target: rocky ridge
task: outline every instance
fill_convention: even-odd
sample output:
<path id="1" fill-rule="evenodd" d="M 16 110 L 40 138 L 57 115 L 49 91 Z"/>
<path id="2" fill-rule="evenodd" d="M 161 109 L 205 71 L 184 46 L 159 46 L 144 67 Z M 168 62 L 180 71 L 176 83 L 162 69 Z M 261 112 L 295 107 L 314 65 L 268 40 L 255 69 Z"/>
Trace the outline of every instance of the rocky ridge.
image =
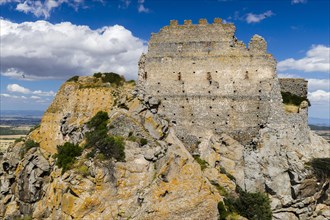
<path id="1" fill-rule="evenodd" d="M 0 216 L 4 219 L 12 219 L 27 216 L 37 219 L 216 219 L 220 218 L 217 206 L 229 194 L 237 196 L 235 189 L 239 186 L 248 191 L 265 191 L 271 200 L 273 219 L 330 219 L 329 179 L 318 180 L 305 165 L 313 158 L 330 157 L 330 146 L 326 141 L 307 129 L 301 129 L 293 124 L 289 128 L 287 122 L 273 115 L 273 120 L 269 121 L 265 127 L 261 128 L 255 142 L 249 145 L 243 145 L 225 132 L 213 133 L 203 137 L 196 146 L 188 146 L 178 139 L 175 130 L 175 125 L 169 119 L 159 115 L 157 110 L 161 102 L 153 97 L 147 96 L 134 90 L 134 86 L 129 82 L 119 86 L 103 83 L 94 77 L 81 77 L 76 81 L 67 82 L 60 89 L 54 101 L 43 117 L 40 127 L 31 133 L 29 138 L 40 143 L 40 148 L 29 149 L 21 158 L 21 153 L 24 143 L 17 143 L 1 157 L 0 176 Z M 52 156 L 56 151 L 56 146 L 67 141 L 83 145 L 87 128 L 86 123 L 99 111 L 107 111 L 110 118 L 107 125 L 109 134 L 125 137 L 125 163 L 109 159 L 87 158 L 89 150 L 85 149 L 71 170 L 62 174 L 61 169 L 57 167 Z M 147 143 L 142 145 L 138 140 L 144 138 Z M 80 170 L 82 166 L 87 167 L 87 173 Z M 198 161 L 206 162 L 200 165 Z M 236 215 L 238 219 L 243 217 Z"/>

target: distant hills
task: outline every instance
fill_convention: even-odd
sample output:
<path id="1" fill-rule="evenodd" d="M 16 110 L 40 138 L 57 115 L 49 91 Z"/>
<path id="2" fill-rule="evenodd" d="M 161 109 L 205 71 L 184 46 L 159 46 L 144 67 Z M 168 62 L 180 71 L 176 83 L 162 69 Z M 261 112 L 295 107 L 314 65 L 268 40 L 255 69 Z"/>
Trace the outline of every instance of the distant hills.
<path id="1" fill-rule="evenodd" d="M 36 110 L 1 110 L 0 113 L 0 117 L 1 121 L 6 121 L 9 119 L 13 120 L 13 118 L 18 119 L 18 118 L 22 120 L 23 118 L 28 119 L 41 119 L 44 113 L 44 111 Z M 328 119 L 317 118 L 313 117 L 309 117 L 308 119 L 308 123 L 312 130 L 330 130 L 330 118 Z"/>
<path id="2" fill-rule="evenodd" d="M 323 126 L 330 127 L 330 118 L 326 119 L 317 118 L 311 117 L 309 117 L 308 120 L 308 124 L 312 125 Z"/>
<path id="3" fill-rule="evenodd" d="M 18 117 L 23 118 L 41 118 L 43 116 L 44 112 L 45 111 L 35 110 L 0 110 L 0 118 Z"/>

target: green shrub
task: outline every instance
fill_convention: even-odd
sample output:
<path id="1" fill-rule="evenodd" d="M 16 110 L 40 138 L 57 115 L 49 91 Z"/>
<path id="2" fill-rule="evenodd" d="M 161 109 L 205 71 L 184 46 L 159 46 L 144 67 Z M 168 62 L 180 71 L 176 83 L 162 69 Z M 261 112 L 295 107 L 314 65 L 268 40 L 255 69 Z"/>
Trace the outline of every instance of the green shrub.
<path id="1" fill-rule="evenodd" d="M 215 186 L 221 196 L 227 197 L 228 195 L 228 193 L 226 189 L 222 186 L 217 183 L 212 183 L 211 181 L 212 185 L 214 185 Z"/>
<path id="2" fill-rule="evenodd" d="M 133 142 L 137 142 L 138 140 L 138 138 L 134 136 L 130 136 L 126 139 Z"/>
<path id="3" fill-rule="evenodd" d="M 33 140 L 30 140 L 30 139 L 26 141 L 23 146 L 21 150 L 20 148 L 20 155 L 22 159 L 26 153 L 31 149 L 35 147 L 39 147 L 39 143 L 38 143 Z"/>
<path id="4" fill-rule="evenodd" d="M 122 85 L 125 81 L 125 79 L 121 76 L 115 73 L 111 72 L 109 73 L 104 73 L 104 77 L 103 75 L 102 80 L 104 83 L 108 82 L 112 84 L 114 84 L 118 86 Z"/>
<path id="5" fill-rule="evenodd" d="M 101 78 L 102 82 L 105 83 L 110 83 L 117 86 L 121 86 L 125 82 L 125 78 L 115 73 L 111 72 L 109 73 L 94 73 L 94 75 L 93 76 L 97 78 Z"/>
<path id="6" fill-rule="evenodd" d="M 314 158 L 307 164 L 311 165 L 312 168 L 315 175 L 320 179 L 330 178 L 330 158 Z"/>
<path id="7" fill-rule="evenodd" d="M 102 77 L 102 73 L 98 72 L 100 73 L 95 73 L 92 75 L 96 78 L 101 78 Z"/>
<path id="8" fill-rule="evenodd" d="M 226 220 L 226 218 L 228 215 L 229 214 L 225 207 L 224 203 L 221 201 L 219 202 L 217 207 L 218 207 L 219 214 L 220 216 L 219 220 Z"/>
<path id="9" fill-rule="evenodd" d="M 58 152 L 55 156 L 56 159 L 57 157 L 56 165 L 62 168 L 62 174 L 66 171 L 70 169 L 74 163 L 76 159 L 74 159 L 78 156 L 80 156 L 83 150 L 82 148 L 81 148 L 77 145 L 67 142 L 63 145 L 61 145 L 57 146 L 57 150 Z"/>
<path id="10" fill-rule="evenodd" d="M 16 138 L 15 141 L 15 143 L 21 142 L 25 139 L 22 137 L 18 138 Z"/>
<path id="11" fill-rule="evenodd" d="M 267 195 L 263 193 L 258 192 L 256 193 L 251 193 L 241 190 L 239 193 L 239 198 L 235 199 L 233 198 L 225 198 L 224 201 L 228 212 L 231 213 L 237 212 L 238 214 L 247 218 L 251 220 L 271 220 L 272 218 L 272 214 L 270 205 L 270 201 Z"/>
<path id="12" fill-rule="evenodd" d="M 129 80 L 128 83 L 135 85 L 136 85 L 136 81 L 134 80 Z"/>
<path id="13" fill-rule="evenodd" d="M 307 101 L 309 106 L 311 106 L 309 100 L 305 97 L 298 96 L 289 92 L 281 92 L 282 97 L 284 105 L 285 104 L 289 104 L 298 106 L 300 105 L 302 101 Z"/>
<path id="14" fill-rule="evenodd" d="M 69 82 L 77 82 L 79 78 L 79 76 L 74 76 L 70 78 L 66 81 Z"/>
<path id="15" fill-rule="evenodd" d="M 89 174 L 90 176 L 90 174 L 89 170 L 87 166 L 83 164 L 82 166 L 81 164 L 81 166 L 77 168 L 77 172 L 84 177 L 87 177 Z"/>
<path id="16" fill-rule="evenodd" d="M 107 121 L 109 118 L 108 113 L 103 111 L 99 111 L 87 124 L 88 128 L 100 129 L 101 128 L 106 128 Z"/>
<path id="17" fill-rule="evenodd" d="M 116 136 L 106 136 L 108 137 L 103 137 L 97 144 L 97 148 L 99 149 L 101 153 L 105 155 L 105 157 L 110 158 L 114 158 L 119 161 L 124 161 L 125 157 L 124 149 L 125 143 L 124 145 L 124 140 L 122 137 Z"/>
<path id="18" fill-rule="evenodd" d="M 106 156 L 102 153 L 98 153 L 95 158 L 97 160 L 102 161 L 106 160 Z"/>
<path id="19" fill-rule="evenodd" d="M 203 169 L 207 168 L 208 164 L 205 160 L 201 159 L 199 155 L 195 155 L 193 156 L 196 161 L 200 164 L 202 170 L 205 170 Z"/>
<path id="20" fill-rule="evenodd" d="M 86 158 L 90 159 L 88 158 L 94 158 L 96 153 L 96 149 L 94 149 L 96 148 L 92 149 L 92 152 L 91 150 L 88 154 L 87 152 Z"/>
<path id="21" fill-rule="evenodd" d="M 143 146 L 147 144 L 148 142 L 148 140 L 144 138 L 141 138 L 140 141 L 140 145 Z"/>
<path id="22" fill-rule="evenodd" d="M 104 155 L 105 158 L 114 158 L 119 161 L 124 161 L 125 157 L 124 146 L 125 146 L 123 137 L 115 136 L 111 136 L 106 133 L 108 133 L 107 126 L 107 122 L 109 118 L 107 113 L 101 111 L 96 114 L 87 124 L 88 127 L 93 130 L 86 134 L 86 146 L 95 148 L 86 156 L 90 157 L 94 157 L 96 152 L 94 149 L 98 149 L 100 153 Z"/>

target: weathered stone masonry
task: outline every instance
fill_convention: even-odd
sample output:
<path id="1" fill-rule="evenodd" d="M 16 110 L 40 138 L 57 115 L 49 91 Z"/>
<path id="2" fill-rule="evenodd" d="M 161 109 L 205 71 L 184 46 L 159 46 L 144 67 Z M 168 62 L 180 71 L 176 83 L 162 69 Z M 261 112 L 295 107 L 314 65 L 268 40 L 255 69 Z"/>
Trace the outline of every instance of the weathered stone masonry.
<path id="1" fill-rule="evenodd" d="M 308 89 L 308 81 L 302 78 L 282 78 L 278 80 L 280 81 L 281 91 L 285 92 L 289 92 L 298 96 L 305 97 L 307 97 Z"/>
<path id="2" fill-rule="evenodd" d="M 267 45 L 264 39 L 255 34 L 250 41 L 247 48 L 243 42 L 236 39 L 235 34 L 236 27 L 232 24 L 225 24 L 217 17 L 211 25 L 204 19 L 200 19 L 199 24 L 192 24 L 191 20 L 186 20 L 183 25 L 178 25 L 177 21 L 173 20 L 156 34 L 152 34 L 149 44 L 148 54 L 142 55 L 139 64 L 139 88 L 146 94 L 157 98 L 162 101 L 158 112 L 169 117 L 176 126 L 177 133 L 185 141 L 196 140 L 208 133 L 225 131 L 243 143 L 250 143 L 257 134 L 260 128 L 263 128 L 269 119 L 272 106 L 281 106 L 281 96 L 279 90 L 279 84 L 276 74 L 276 61 L 267 51 Z"/>

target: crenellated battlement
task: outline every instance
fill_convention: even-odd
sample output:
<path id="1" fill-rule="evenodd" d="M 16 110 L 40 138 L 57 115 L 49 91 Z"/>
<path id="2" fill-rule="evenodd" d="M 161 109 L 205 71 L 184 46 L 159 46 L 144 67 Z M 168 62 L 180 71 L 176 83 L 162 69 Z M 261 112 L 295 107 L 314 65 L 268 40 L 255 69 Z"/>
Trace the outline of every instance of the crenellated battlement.
<path id="1" fill-rule="evenodd" d="M 194 24 L 193 25 L 192 20 L 184 20 L 184 21 L 183 25 L 179 25 L 179 24 L 178 20 L 170 20 L 170 25 L 168 26 L 173 27 L 183 26 L 200 25 L 204 26 L 207 25 L 216 25 L 223 24 L 221 18 L 214 18 L 213 23 L 211 24 L 208 23 L 207 19 L 201 18 L 200 20 L 199 18 L 198 24 Z"/>
<path id="2" fill-rule="evenodd" d="M 152 35 L 149 42 L 148 53 L 142 56 L 139 65 L 139 86 L 145 93 L 161 100 L 161 104 L 158 112 L 167 116 L 176 124 L 177 132 L 184 140 L 193 139 L 199 136 L 201 132 L 217 132 L 226 131 L 230 133 L 241 142 L 248 143 L 270 119 L 270 112 L 282 105 L 280 86 L 276 76 L 276 62 L 272 55 L 267 53 L 267 43 L 260 35 L 254 35 L 251 39 L 247 48 L 243 42 L 238 40 L 235 36 L 236 27 L 232 24 L 224 24 L 220 18 L 215 18 L 211 25 L 206 19 L 200 19 L 198 24 L 193 24 L 191 20 L 185 20 L 181 26 L 177 20 L 171 20 L 169 26 L 165 26 L 157 33 Z"/>

